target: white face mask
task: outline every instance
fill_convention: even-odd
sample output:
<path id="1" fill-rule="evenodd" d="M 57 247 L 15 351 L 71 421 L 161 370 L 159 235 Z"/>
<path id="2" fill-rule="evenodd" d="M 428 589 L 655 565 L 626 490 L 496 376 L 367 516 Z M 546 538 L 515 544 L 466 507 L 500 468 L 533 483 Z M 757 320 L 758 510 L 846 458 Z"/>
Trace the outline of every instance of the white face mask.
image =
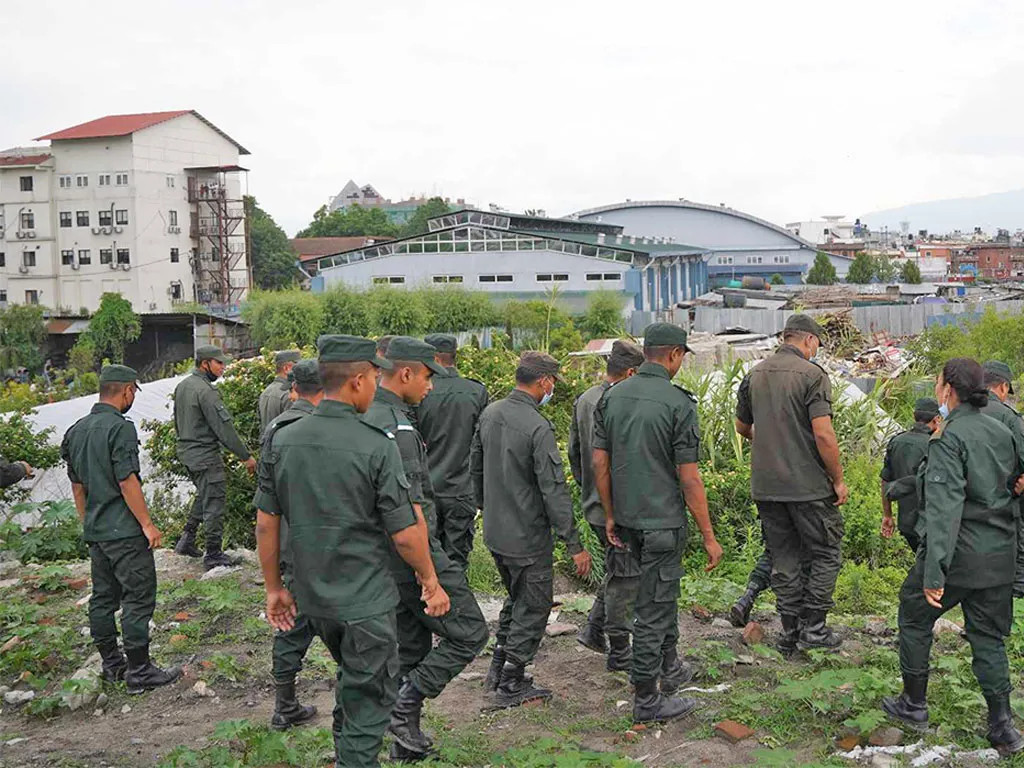
<path id="1" fill-rule="evenodd" d="M 939 407 L 939 412 L 943 419 L 948 418 L 949 414 L 949 409 L 946 403 L 942 403 Z"/>
<path id="2" fill-rule="evenodd" d="M 553 396 L 554 387 L 552 385 L 552 389 L 544 394 L 539 402 L 539 406 L 543 406 L 549 402 Z"/>

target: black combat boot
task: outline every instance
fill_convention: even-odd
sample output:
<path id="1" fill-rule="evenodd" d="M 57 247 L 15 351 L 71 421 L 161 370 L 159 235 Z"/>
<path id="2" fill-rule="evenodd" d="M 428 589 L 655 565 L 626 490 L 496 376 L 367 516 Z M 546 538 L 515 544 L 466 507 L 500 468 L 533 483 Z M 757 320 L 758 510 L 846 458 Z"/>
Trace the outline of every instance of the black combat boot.
<path id="1" fill-rule="evenodd" d="M 420 762 L 426 759 L 436 752 L 433 750 L 427 753 L 415 752 L 404 747 L 397 741 L 393 741 L 389 750 L 389 760 L 394 762 L 413 763 Z"/>
<path id="2" fill-rule="evenodd" d="M 123 681 L 127 668 L 127 660 L 119 648 L 116 639 L 97 643 L 97 648 L 102 659 L 102 679 L 111 683 Z"/>
<path id="3" fill-rule="evenodd" d="M 427 754 L 433 746 L 432 740 L 423 733 L 420 727 L 420 720 L 425 696 L 415 685 L 411 680 L 406 679 L 401 686 L 396 702 L 392 710 L 390 723 L 388 730 L 397 742 L 408 750 L 416 753 Z"/>
<path id="4" fill-rule="evenodd" d="M 670 697 L 659 692 L 656 678 L 635 685 L 635 696 L 633 712 L 633 721 L 638 724 L 642 723 L 663 722 L 687 715 L 698 707 L 698 702 L 692 698 Z"/>
<path id="5" fill-rule="evenodd" d="M 885 697 L 882 702 L 882 709 L 892 718 L 916 731 L 927 731 L 929 718 L 926 698 L 928 682 L 928 675 L 913 675 L 903 674 L 903 691 L 898 697 Z"/>
<path id="6" fill-rule="evenodd" d="M 731 608 L 729 616 L 729 620 L 734 627 L 741 628 L 746 626 L 750 619 L 752 609 L 761 590 L 754 585 L 749 585 L 744 593 Z"/>
<path id="7" fill-rule="evenodd" d="M 494 696 L 493 709 L 505 709 L 519 706 L 528 701 L 549 699 L 552 695 L 552 691 L 534 685 L 533 679 L 525 674 L 525 665 L 506 661 L 501 673 L 500 681 Z"/>
<path id="8" fill-rule="evenodd" d="M 622 636 L 609 637 L 610 648 L 608 654 L 606 665 L 607 671 L 624 671 L 629 672 L 632 667 L 632 651 L 630 639 L 628 635 Z"/>
<path id="9" fill-rule="evenodd" d="M 842 640 L 832 629 L 826 626 L 827 611 L 819 611 L 805 610 L 802 617 L 803 621 L 803 626 L 799 633 L 798 646 L 801 650 L 817 649 L 834 650 L 841 646 Z"/>
<path id="10" fill-rule="evenodd" d="M 192 527 L 187 523 L 176 545 L 174 550 L 176 554 L 193 558 L 198 558 L 202 557 L 202 552 L 196 547 L 196 532 L 198 526 Z"/>
<path id="11" fill-rule="evenodd" d="M 690 665 L 679 660 L 677 649 L 673 647 L 663 652 L 660 683 L 661 693 L 667 696 L 675 694 L 682 685 L 693 679 L 693 671 Z"/>
<path id="12" fill-rule="evenodd" d="M 291 727 L 305 723 L 313 719 L 317 713 L 316 706 L 303 706 L 298 702 L 295 689 L 295 679 L 285 683 L 275 682 L 275 707 L 270 724 L 271 728 L 275 730 L 285 730 Z"/>
<path id="13" fill-rule="evenodd" d="M 782 632 L 777 643 L 777 649 L 784 656 L 790 656 L 797 650 L 797 646 L 801 630 L 801 621 L 799 616 L 790 614 L 781 614 Z"/>
<path id="14" fill-rule="evenodd" d="M 588 620 L 577 636 L 577 642 L 583 646 L 595 652 L 603 654 L 608 653 L 608 643 L 603 628 Z"/>
<path id="15" fill-rule="evenodd" d="M 985 695 L 988 706 L 988 732 L 987 737 L 991 745 L 1004 757 L 1015 754 L 1024 750 L 1024 738 L 1014 725 L 1009 693 L 994 695 Z"/>
<path id="16" fill-rule="evenodd" d="M 238 565 L 238 560 L 226 554 L 218 548 L 217 550 L 212 550 L 208 549 L 206 554 L 203 559 L 203 563 L 205 570 L 209 571 L 217 567 L 230 567 Z"/>
<path id="17" fill-rule="evenodd" d="M 500 645 L 496 645 L 493 651 L 492 660 L 484 683 L 485 691 L 495 691 L 500 681 L 501 672 L 506 660 L 506 653 L 504 647 Z"/>
<path id="18" fill-rule="evenodd" d="M 127 670 L 124 678 L 128 693 L 133 695 L 175 682 L 181 677 L 182 671 L 180 667 L 172 667 L 165 671 L 152 663 L 150 659 L 148 645 L 137 648 L 127 650 Z"/>

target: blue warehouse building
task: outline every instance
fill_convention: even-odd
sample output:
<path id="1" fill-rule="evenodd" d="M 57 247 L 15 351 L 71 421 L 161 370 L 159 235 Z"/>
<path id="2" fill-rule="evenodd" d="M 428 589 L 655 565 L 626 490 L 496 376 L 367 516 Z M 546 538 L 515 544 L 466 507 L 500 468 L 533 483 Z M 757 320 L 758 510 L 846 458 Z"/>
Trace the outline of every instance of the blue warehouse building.
<path id="1" fill-rule="evenodd" d="M 495 300 L 510 298 L 544 298 L 557 286 L 559 297 L 574 310 L 584 308 L 587 294 L 599 289 L 616 291 L 623 297 L 623 312 L 669 309 L 679 302 L 692 299 L 709 291 L 709 263 L 714 253 L 708 248 L 684 244 L 671 235 L 625 234 L 623 225 L 609 221 L 555 218 L 464 209 L 431 219 L 428 233 L 326 256 L 318 261 L 318 273 L 312 280 L 312 290 L 318 293 L 338 284 L 357 289 L 380 285 L 400 287 L 455 284 L 490 293 Z"/>

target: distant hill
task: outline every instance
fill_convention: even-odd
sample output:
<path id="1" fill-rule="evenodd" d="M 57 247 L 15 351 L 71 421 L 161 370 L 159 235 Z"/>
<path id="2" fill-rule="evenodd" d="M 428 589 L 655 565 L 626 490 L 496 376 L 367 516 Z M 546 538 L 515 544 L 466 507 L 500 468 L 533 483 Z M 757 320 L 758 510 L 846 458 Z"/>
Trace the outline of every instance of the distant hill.
<path id="1" fill-rule="evenodd" d="M 959 198 L 917 203 L 897 208 L 866 214 L 860 219 L 873 230 L 887 225 L 890 231 L 899 229 L 900 221 L 909 221 L 911 234 L 923 229 L 936 234 L 944 234 L 958 229 L 966 233 L 972 232 L 975 227 L 980 227 L 987 233 L 993 234 L 1001 228 L 1013 231 L 1024 227 L 1024 189 L 973 197 Z"/>

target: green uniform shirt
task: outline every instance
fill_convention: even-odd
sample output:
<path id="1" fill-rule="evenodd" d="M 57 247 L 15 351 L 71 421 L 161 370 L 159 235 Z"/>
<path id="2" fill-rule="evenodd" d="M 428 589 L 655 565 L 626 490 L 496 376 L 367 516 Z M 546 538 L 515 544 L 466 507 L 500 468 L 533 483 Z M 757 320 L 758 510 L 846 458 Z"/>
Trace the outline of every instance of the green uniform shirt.
<path id="1" fill-rule="evenodd" d="M 610 384 L 606 381 L 592 387 L 585 391 L 575 402 L 570 427 L 568 451 L 571 471 L 574 479 L 581 490 L 581 506 L 585 519 L 592 525 L 603 526 L 605 522 L 605 515 L 594 480 L 592 464 L 594 417 L 597 406 Z"/>
<path id="2" fill-rule="evenodd" d="M 436 570 L 440 572 L 449 562 L 437 538 L 437 519 L 425 444 L 413 423 L 412 407 L 391 391 L 379 386 L 371 406 L 362 419 L 385 433 L 393 434 L 402 460 L 403 469 L 410 485 L 409 490 L 411 501 L 420 505 L 428 527 L 431 551 Z M 415 571 L 400 557 L 392 544 L 390 563 L 392 574 L 397 582 L 406 583 L 416 581 Z"/>
<path id="3" fill-rule="evenodd" d="M 644 362 L 635 375 L 609 388 L 595 410 L 593 448 L 607 450 L 610 460 L 613 509 L 616 524 L 638 530 L 680 529 L 687 524 L 686 509 L 678 474 L 678 465 L 697 463 L 700 443 L 695 400 L 689 392 L 672 384 L 667 370 L 660 363 Z"/>
<path id="4" fill-rule="evenodd" d="M 434 375 L 433 390 L 421 403 L 417 409 L 416 422 L 427 447 L 427 458 L 435 496 L 442 497 L 472 498 L 473 492 L 469 469 L 469 457 L 472 440 L 481 414 L 488 403 L 488 394 L 485 386 L 479 382 L 460 376 L 456 368 L 447 366 L 447 376 Z"/>
<path id="5" fill-rule="evenodd" d="M 949 415 L 943 427 L 931 438 L 926 462 L 920 470 L 923 481 L 924 588 L 941 589 L 946 583 L 978 589 L 1010 583 L 1014 580 L 1016 548 L 1015 504 L 1012 494 L 1013 483 L 1024 470 L 1024 442 L 1000 422 L 982 414 L 977 407 L 962 403 Z"/>
<path id="6" fill-rule="evenodd" d="M 1024 438 L 1024 420 L 1019 413 L 1010 406 L 1004 403 L 993 393 L 989 391 L 988 401 L 984 407 L 980 408 L 981 413 L 996 419 L 1002 423 L 1015 433 Z"/>
<path id="7" fill-rule="evenodd" d="M 218 392 L 202 372 L 197 369 L 176 386 L 174 397 L 174 414 L 177 437 L 177 457 L 188 469 L 194 471 L 212 466 L 221 461 L 221 444 L 241 459 L 248 460 L 250 453 L 235 430 L 230 412 L 222 401 Z"/>
<path id="8" fill-rule="evenodd" d="M 898 502 L 901 524 L 905 519 L 912 524 L 906 533 L 913 533 L 913 523 L 916 519 L 919 506 L 916 485 L 916 474 L 927 453 L 931 433 L 927 425 L 916 423 L 912 428 L 893 437 L 888 443 L 880 476 L 887 485 L 887 495 Z"/>
<path id="9" fill-rule="evenodd" d="M 262 480 L 255 498 L 256 507 L 266 513 L 285 516 L 289 524 L 291 553 L 295 563 L 293 586 L 299 609 L 308 616 L 351 622 L 392 611 L 398 603 L 397 588 L 386 564 L 389 555 L 387 537 L 417 523 L 409 497 L 409 486 L 394 439 L 363 421 L 352 405 L 324 399 L 309 416 L 275 432 L 264 460 L 271 466 L 269 477 Z"/>
<path id="10" fill-rule="evenodd" d="M 122 495 L 119 483 L 140 472 L 138 438 L 135 425 L 129 421 L 113 406 L 98 402 L 92 407 L 90 414 L 76 422 L 66 433 L 62 441 L 61 454 L 67 465 L 70 482 L 85 486 L 87 495 L 83 537 L 86 542 L 108 541 L 142 535 L 142 528 L 130 510 Z"/>
<path id="11" fill-rule="evenodd" d="M 583 550 L 574 523 L 571 497 L 565 482 L 563 464 L 551 423 L 540 414 L 537 403 L 532 396 L 519 390 L 514 390 L 505 398 L 490 404 L 483 411 L 472 443 L 471 468 L 476 505 L 483 510 L 484 541 L 489 550 L 503 556 L 513 558 L 534 558 L 550 552 L 553 545 L 552 528 L 565 543 L 570 554 L 576 554 Z"/>
<path id="12" fill-rule="evenodd" d="M 784 343 L 773 356 L 756 364 L 739 386 L 736 417 L 739 421 L 755 427 L 752 445 L 751 476 L 752 498 L 757 501 L 796 502 L 834 498 L 834 489 L 817 448 L 811 423 L 813 419 L 832 415 L 832 392 L 829 377 L 821 367 L 804 358 L 796 347 Z"/>
<path id="13" fill-rule="evenodd" d="M 268 424 L 288 407 L 291 386 L 286 378 L 278 376 L 262 392 L 258 401 L 258 409 L 261 431 L 266 429 Z"/>

